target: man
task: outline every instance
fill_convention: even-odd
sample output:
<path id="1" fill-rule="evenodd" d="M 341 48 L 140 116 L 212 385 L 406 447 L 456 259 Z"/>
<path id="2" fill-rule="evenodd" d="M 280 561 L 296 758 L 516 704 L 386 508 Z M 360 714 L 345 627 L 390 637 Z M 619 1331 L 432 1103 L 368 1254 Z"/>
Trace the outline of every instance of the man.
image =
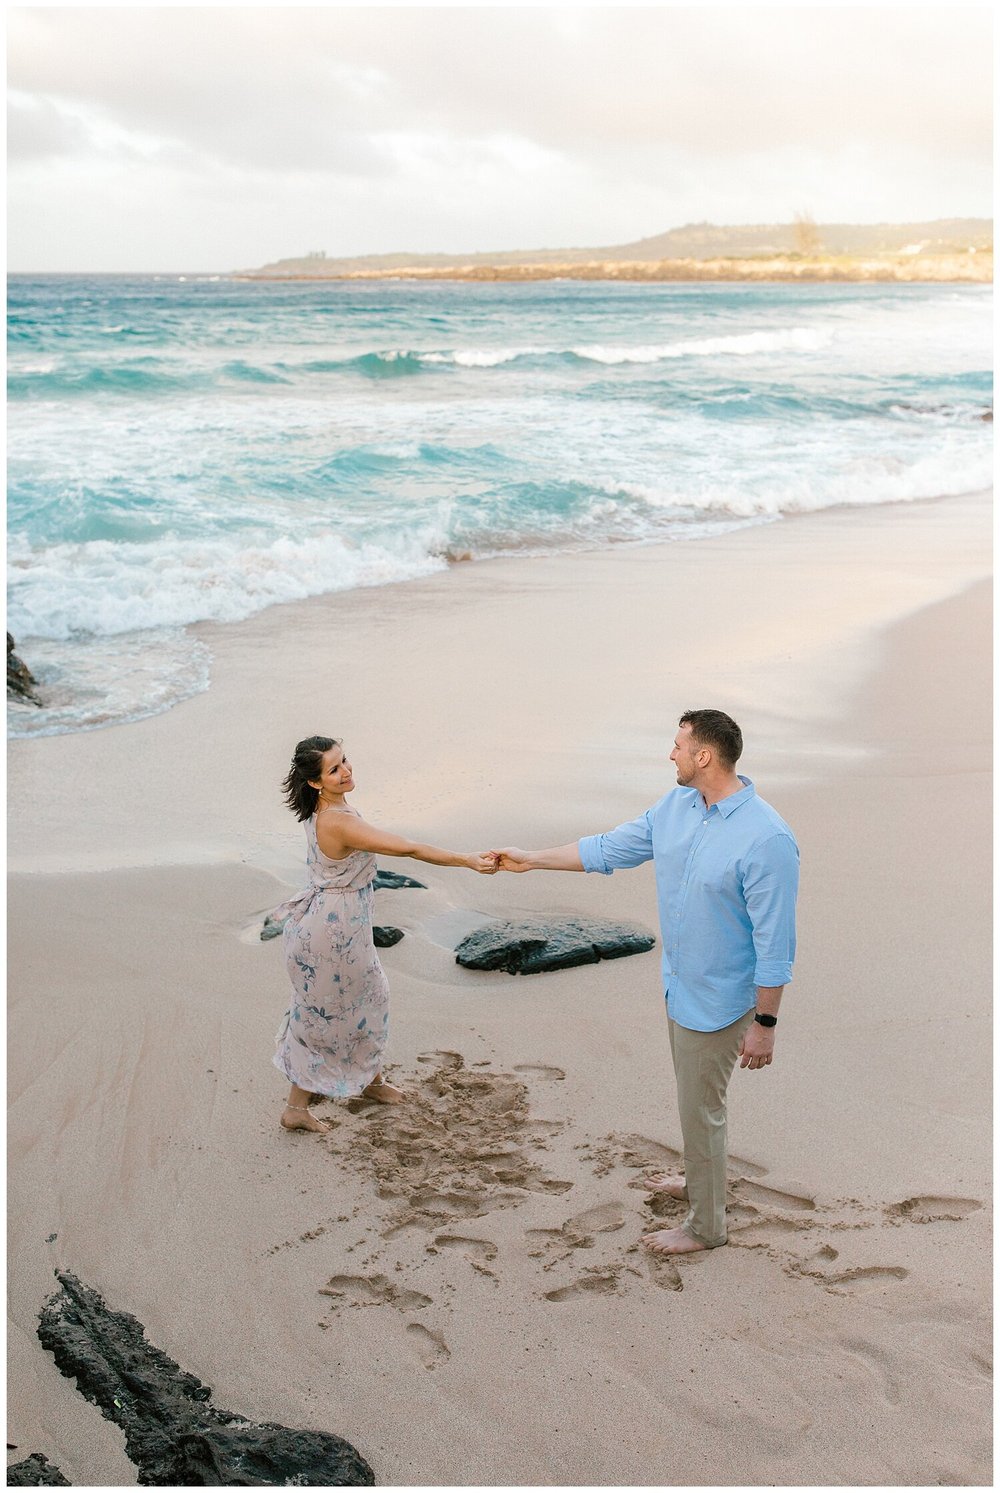
<path id="1" fill-rule="evenodd" d="M 795 949 L 795 912 L 799 858 L 793 833 L 773 808 L 757 796 L 753 783 L 735 771 L 743 747 L 741 728 L 719 709 L 689 710 L 681 717 L 671 756 L 679 785 L 635 821 L 557 848 L 533 852 L 510 848 L 499 853 L 501 869 L 517 872 L 541 869 L 605 873 L 654 860 L 663 946 L 662 968 L 684 1150 L 684 1176 L 652 1178 L 646 1186 L 690 1203 L 683 1225 L 646 1234 L 642 1242 L 656 1253 L 692 1253 L 726 1244 L 726 1091 L 737 1057 L 741 1067 L 759 1071 L 772 1063 L 778 1013 L 784 986 L 790 982 Z"/>

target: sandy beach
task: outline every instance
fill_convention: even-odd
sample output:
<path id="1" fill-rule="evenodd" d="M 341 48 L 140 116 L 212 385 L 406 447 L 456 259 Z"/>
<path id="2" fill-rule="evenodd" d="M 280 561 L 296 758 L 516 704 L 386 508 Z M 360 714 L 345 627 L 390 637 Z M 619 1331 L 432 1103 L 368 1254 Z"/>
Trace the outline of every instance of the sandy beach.
<path id="1" fill-rule="evenodd" d="M 427 579 L 272 608 L 238 625 L 197 627 L 214 656 L 211 688 L 161 716 L 97 732 L 13 742 L 9 756 L 10 874 L 9 1461 L 43 1452 L 74 1485 L 134 1486 L 122 1435 L 60 1375 L 35 1333 L 56 1270 L 70 1271 L 142 1322 L 151 1341 L 213 1388 L 214 1403 L 252 1418 L 343 1435 L 388 1485 L 990 1485 L 990 496 L 824 512 L 696 541 L 455 566 Z M 542 873 L 488 877 L 383 859 L 427 887 L 377 892 L 377 920 L 405 931 L 382 955 L 392 991 L 391 1075 L 411 1092 L 402 1108 L 329 1103 L 330 1136 L 285 1135 L 276 1124 L 285 1086 L 269 1060 L 288 991 L 279 942 L 259 941 L 264 913 L 303 882 L 303 835 L 278 792 L 295 740 L 318 730 L 345 738 L 357 777 L 356 807 L 378 824 L 455 849 L 555 845 L 635 816 L 674 784 L 667 755 L 680 711 L 708 704 L 731 711 L 745 731 L 743 770 L 795 829 L 803 854 L 798 957 L 772 1069 L 735 1075 L 730 1090 L 731 1244 L 680 1262 L 650 1259 L 637 1242 L 654 1217 L 676 1215 L 635 1185 L 646 1171 L 677 1160 L 679 1142 L 658 952 L 530 978 L 460 969 L 451 946 L 471 916 L 588 912 L 657 926 L 652 867 L 604 878 Z"/>

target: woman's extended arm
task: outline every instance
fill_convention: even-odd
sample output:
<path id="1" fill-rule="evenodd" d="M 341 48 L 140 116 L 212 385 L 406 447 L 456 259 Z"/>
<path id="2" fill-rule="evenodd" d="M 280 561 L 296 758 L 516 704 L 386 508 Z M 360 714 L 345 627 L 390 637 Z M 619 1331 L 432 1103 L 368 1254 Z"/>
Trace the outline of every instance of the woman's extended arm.
<path id="1" fill-rule="evenodd" d="M 494 874 L 499 867 L 493 853 L 461 853 L 414 841 L 379 829 L 352 814 L 330 813 L 319 817 L 316 829 L 320 849 L 331 859 L 342 859 L 350 850 L 366 850 L 384 855 L 408 857 L 436 865 L 468 868 L 484 874 Z"/>

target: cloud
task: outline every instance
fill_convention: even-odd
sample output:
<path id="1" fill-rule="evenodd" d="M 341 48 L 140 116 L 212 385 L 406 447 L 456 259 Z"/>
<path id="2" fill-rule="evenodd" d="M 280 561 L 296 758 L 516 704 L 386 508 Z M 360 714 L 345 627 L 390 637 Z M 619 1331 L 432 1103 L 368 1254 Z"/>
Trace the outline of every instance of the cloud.
<path id="1" fill-rule="evenodd" d="M 90 148 L 87 132 L 80 118 L 46 98 L 11 94 L 8 99 L 7 135 L 9 161 L 34 163 L 42 160 L 83 154 Z"/>
<path id="2" fill-rule="evenodd" d="M 291 253 L 306 233 L 334 253 L 424 247 L 455 248 L 622 242 L 690 218 L 769 219 L 805 202 L 820 217 L 927 216 L 989 211 L 992 86 L 989 12 L 973 8 L 704 6 L 611 8 L 259 7 L 20 7 L 10 11 L 12 242 L 26 246 L 45 173 L 79 204 L 114 172 L 116 192 L 146 202 L 150 171 L 176 200 L 176 232 L 196 247 L 196 227 L 185 216 L 208 189 L 231 203 L 281 203 Z M 249 243 L 236 262 L 256 257 Z"/>

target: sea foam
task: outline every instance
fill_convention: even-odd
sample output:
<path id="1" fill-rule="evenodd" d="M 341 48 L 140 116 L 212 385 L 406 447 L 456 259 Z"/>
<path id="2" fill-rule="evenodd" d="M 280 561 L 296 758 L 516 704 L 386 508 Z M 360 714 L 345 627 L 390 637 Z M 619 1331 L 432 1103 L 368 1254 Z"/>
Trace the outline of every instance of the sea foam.
<path id="1" fill-rule="evenodd" d="M 9 290 L 8 432 L 9 624 L 32 664 L 52 646 L 51 668 L 79 672 L 77 694 L 66 676 L 60 730 L 129 717 L 149 699 L 163 709 L 208 672 L 187 655 L 184 629 L 196 622 L 234 623 L 276 603 L 433 574 L 453 559 L 651 541 L 681 541 L 845 504 L 895 504 L 983 489 L 992 476 L 991 296 L 988 288 L 930 286 L 298 283 L 262 285 L 208 277 L 12 277 Z M 120 684 L 141 679 L 140 657 L 164 686 Z"/>

